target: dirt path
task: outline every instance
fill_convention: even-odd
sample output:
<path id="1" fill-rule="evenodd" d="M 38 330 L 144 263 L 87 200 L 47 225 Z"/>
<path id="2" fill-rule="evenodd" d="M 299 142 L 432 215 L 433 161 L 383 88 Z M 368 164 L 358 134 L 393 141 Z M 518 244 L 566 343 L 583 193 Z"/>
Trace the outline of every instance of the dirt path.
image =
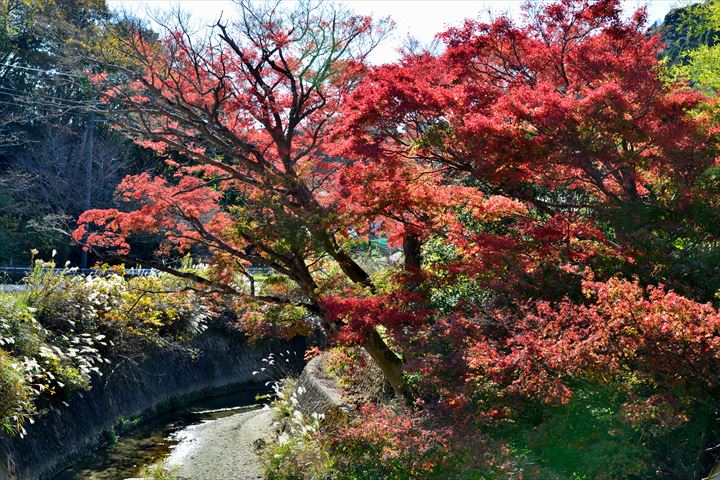
<path id="1" fill-rule="evenodd" d="M 271 437 L 272 410 L 267 408 L 240 413 L 198 425 L 188 430 L 167 461 L 168 466 L 179 465 L 178 480 L 257 480 L 263 478 L 263 469 L 254 445 L 260 439 L 267 442 Z"/>

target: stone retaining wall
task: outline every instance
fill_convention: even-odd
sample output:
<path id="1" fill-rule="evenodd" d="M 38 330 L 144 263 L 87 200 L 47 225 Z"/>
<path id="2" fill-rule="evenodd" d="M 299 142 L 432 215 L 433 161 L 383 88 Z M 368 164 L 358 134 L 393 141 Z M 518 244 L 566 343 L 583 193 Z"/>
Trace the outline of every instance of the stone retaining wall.
<path id="1" fill-rule="evenodd" d="M 308 416 L 313 413 L 324 414 L 326 422 L 337 423 L 347 419 L 350 408 L 347 403 L 343 400 L 341 392 L 334 379 L 329 376 L 325 369 L 325 362 L 328 354 L 322 354 L 312 359 L 305 367 L 299 379 L 296 391 L 299 405 L 304 415 Z"/>

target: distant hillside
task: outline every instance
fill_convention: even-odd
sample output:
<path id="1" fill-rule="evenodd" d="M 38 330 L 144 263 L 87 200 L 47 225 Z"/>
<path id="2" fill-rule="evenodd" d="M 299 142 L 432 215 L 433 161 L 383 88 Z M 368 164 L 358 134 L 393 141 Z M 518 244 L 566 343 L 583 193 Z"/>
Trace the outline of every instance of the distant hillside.
<path id="1" fill-rule="evenodd" d="M 707 22 L 703 21 L 706 15 L 706 10 L 701 2 L 687 6 L 671 10 L 665 17 L 661 24 L 652 28 L 653 31 L 659 32 L 666 45 L 665 53 L 671 63 L 683 63 L 683 55 L 686 51 L 694 49 L 701 45 L 711 46 L 717 43 L 718 31 L 707 27 Z"/>

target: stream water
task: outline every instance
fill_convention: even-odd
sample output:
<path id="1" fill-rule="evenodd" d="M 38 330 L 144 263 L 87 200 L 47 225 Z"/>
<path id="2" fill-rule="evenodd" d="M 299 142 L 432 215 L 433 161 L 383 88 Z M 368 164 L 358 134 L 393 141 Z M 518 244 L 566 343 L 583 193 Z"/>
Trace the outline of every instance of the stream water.
<path id="1" fill-rule="evenodd" d="M 194 403 L 186 407 L 159 415 L 118 436 L 117 440 L 92 452 L 68 469 L 55 476 L 54 480 L 120 480 L 128 478 L 138 477 L 143 467 L 167 458 L 172 452 L 174 448 L 193 426 L 242 412 L 261 408 L 256 399 L 257 389 L 249 389 L 232 394 L 216 397 Z"/>

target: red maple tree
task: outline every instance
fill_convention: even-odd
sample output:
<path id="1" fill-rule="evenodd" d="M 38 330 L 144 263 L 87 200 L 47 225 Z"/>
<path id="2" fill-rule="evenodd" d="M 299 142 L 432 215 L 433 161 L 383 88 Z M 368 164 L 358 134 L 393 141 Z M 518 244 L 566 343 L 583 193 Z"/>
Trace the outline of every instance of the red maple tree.
<path id="1" fill-rule="evenodd" d="M 516 226 L 510 235 L 490 235 L 487 229 L 479 234 L 445 219 L 441 224 L 455 244 L 490 261 L 506 254 L 505 263 L 525 262 L 524 271 L 535 269 L 542 257 L 577 263 L 598 253 L 637 256 L 641 250 L 638 232 L 648 237 L 646 230 L 662 228 L 695 232 L 703 228 L 688 213 L 699 195 L 698 178 L 717 162 L 717 127 L 711 115 L 701 113 L 706 98 L 682 83 L 666 81 L 659 55 L 662 45 L 657 37 L 644 32 L 646 16 L 642 9 L 625 20 L 619 0 L 566 0 L 527 8 L 525 21 L 519 24 L 504 15 L 489 24 L 471 20 L 440 35 L 446 49 L 439 56 L 428 52 L 410 53 L 398 63 L 374 68 L 350 97 L 336 146 L 341 154 L 356 160 L 344 170 L 346 204 L 365 206 L 372 203 L 397 226 L 417 222 L 417 214 L 407 220 L 412 195 L 386 196 L 384 204 L 374 200 L 379 190 L 390 193 L 398 182 L 386 186 L 387 178 L 409 176 L 427 182 L 439 203 L 471 201 L 470 213 L 485 224 L 488 208 L 497 219 Z M 439 230 L 427 222 L 419 230 L 434 232 Z M 507 208 L 503 217 L 494 205 Z M 641 217 L 652 209 L 654 217 Z"/>
<path id="2" fill-rule="evenodd" d="M 299 309 L 318 318 L 328 333 L 338 332 L 342 319 L 326 314 L 321 302 L 327 282 L 323 269 L 330 261 L 340 272 L 332 281 L 372 292 L 376 289 L 367 271 L 350 255 L 349 243 L 353 241 L 351 216 L 341 214 L 328 193 L 329 178 L 338 161 L 325 154 L 328 137 L 345 100 L 365 69 L 365 57 L 386 33 L 389 23 L 351 14 L 331 4 L 303 4 L 291 12 L 276 6 L 239 2 L 238 21 L 217 23 L 204 41 L 181 21 L 165 25 L 166 34 L 156 42 L 132 22 L 122 23 L 115 42 L 108 42 L 102 54 L 108 69 L 94 79 L 115 118 L 115 125 L 142 145 L 166 156 L 173 175 L 166 177 L 144 174 L 125 178 L 117 194 L 130 208 L 86 211 L 74 236 L 88 247 L 113 251 L 118 258 L 133 262 L 130 239 L 154 234 L 163 237 L 158 254 L 167 257 L 201 247 L 214 265 L 207 274 L 184 271 L 158 258 L 144 263 L 192 279 L 207 290 L 262 307 Z M 357 339 L 373 357 L 395 389 L 401 391 L 400 360 L 373 327 Z M 252 266 L 269 267 L 293 285 L 280 292 L 258 291 L 246 269 Z M 237 280 L 243 273 L 250 283 Z"/>

